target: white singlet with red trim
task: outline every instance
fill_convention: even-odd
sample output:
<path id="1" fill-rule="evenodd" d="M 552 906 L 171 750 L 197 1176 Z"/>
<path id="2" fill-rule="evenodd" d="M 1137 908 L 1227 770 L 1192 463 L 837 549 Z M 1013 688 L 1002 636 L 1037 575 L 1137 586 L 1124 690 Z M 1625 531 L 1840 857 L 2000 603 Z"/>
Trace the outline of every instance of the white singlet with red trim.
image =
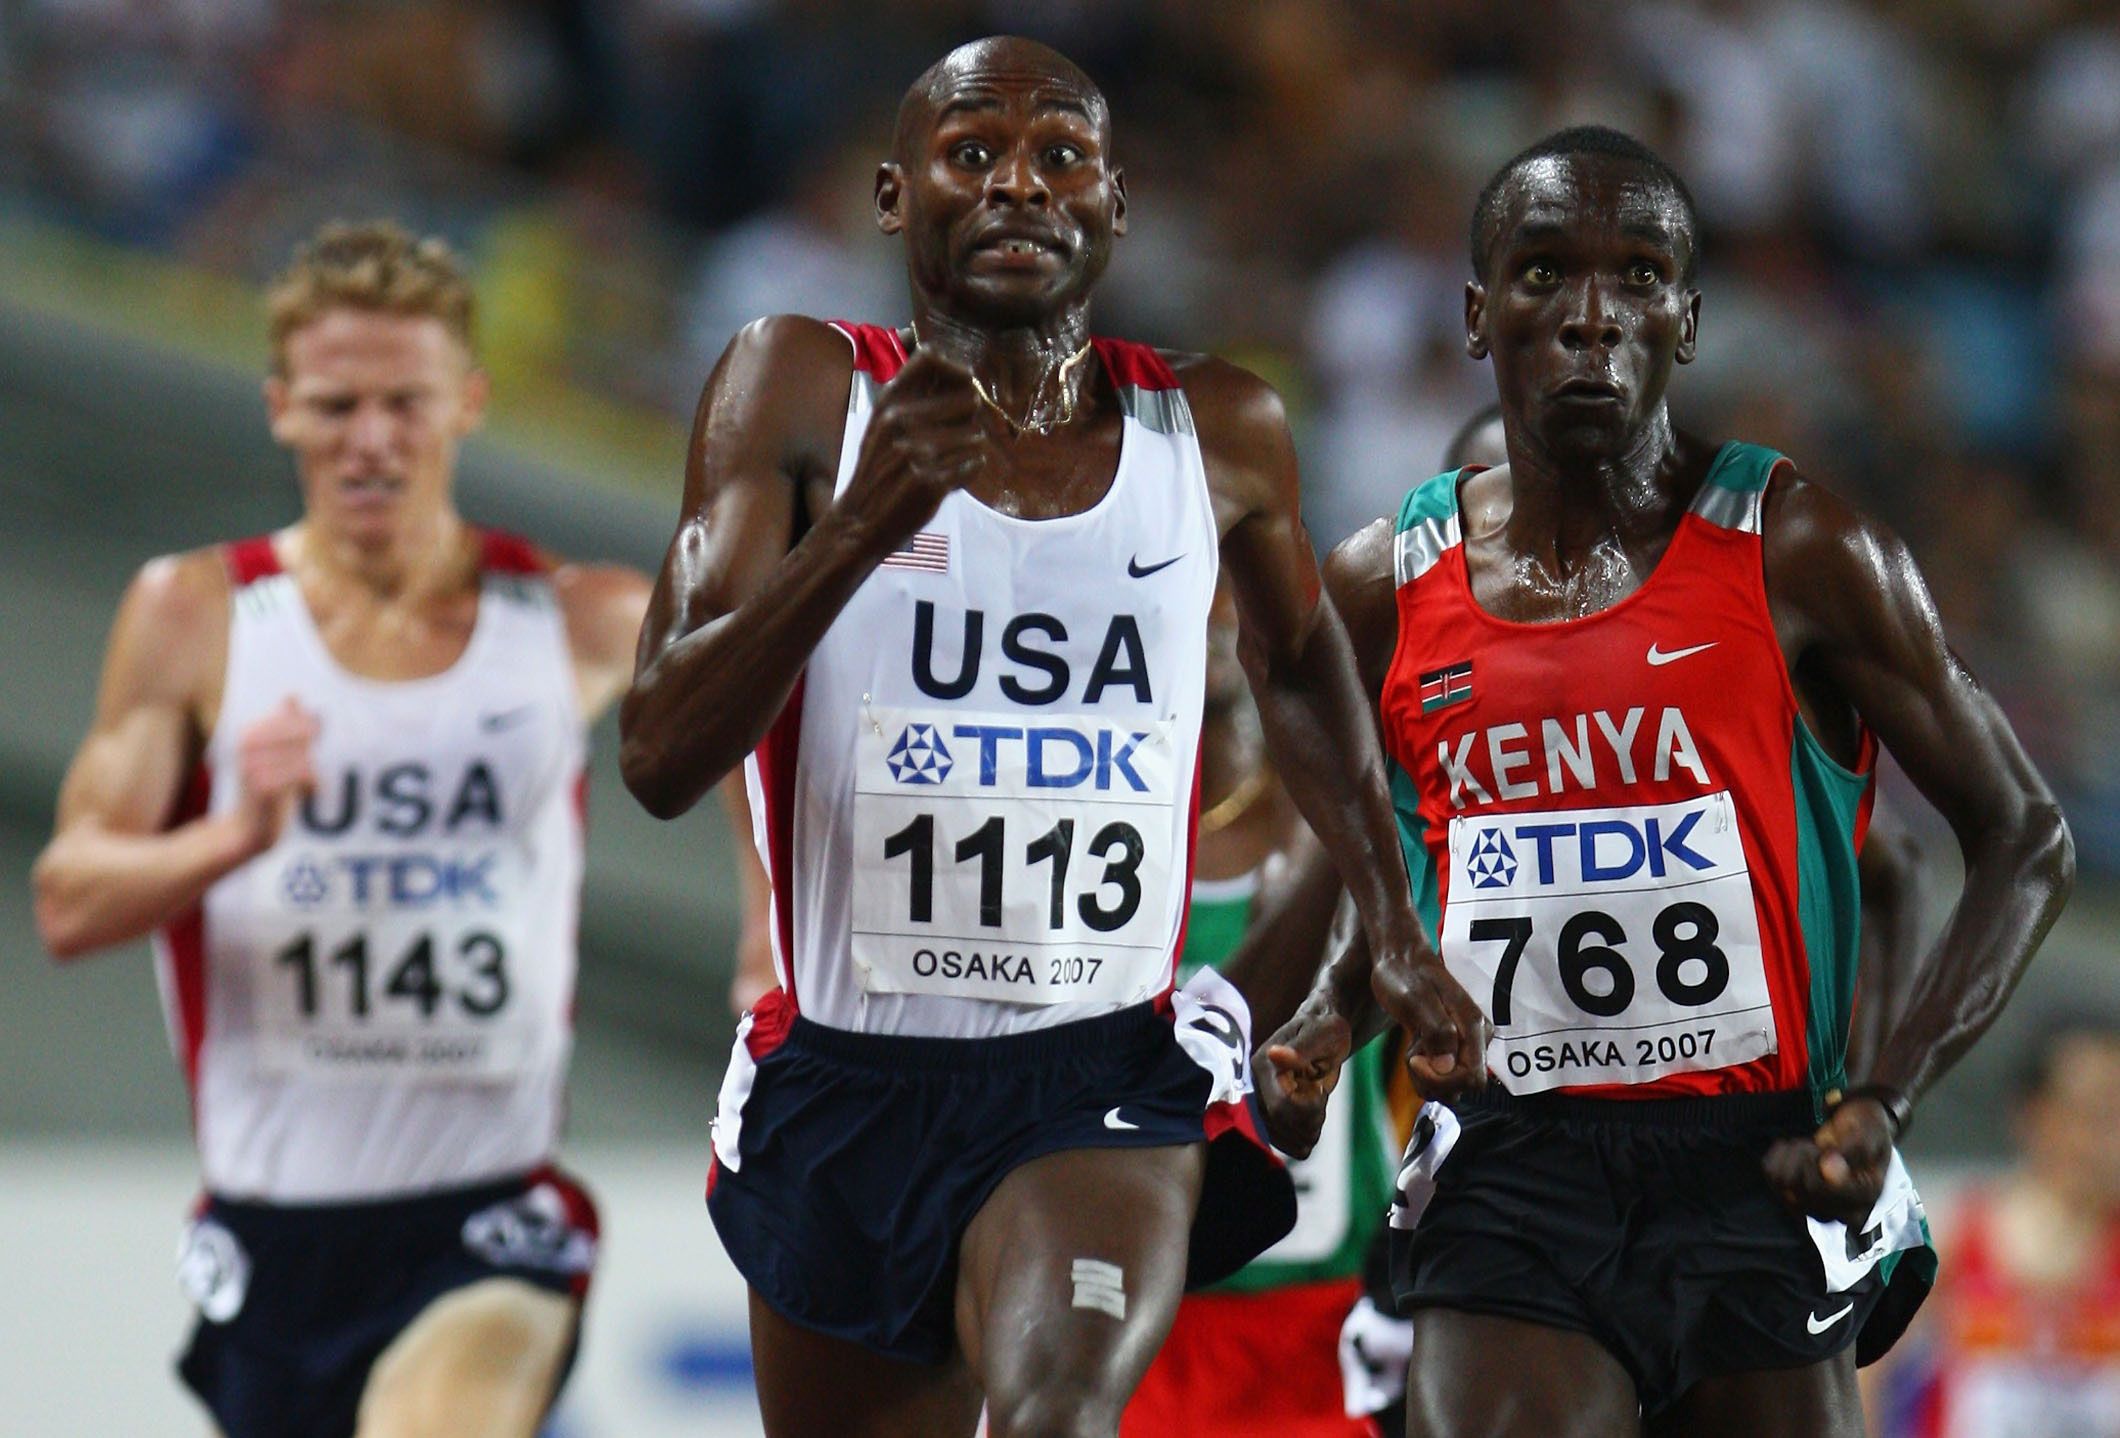
<path id="1" fill-rule="evenodd" d="M 1218 532 L 1191 412 L 1172 372 L 1151 347 L 1100 339 L 1094 344 L 1125 412 L 1117 472 L 1103 498 L 1078 514 L 1038 522 L 1005 516 L 959 491 L 859 588 L 813 652 L 799 685 L 747 767 L 758 839 L 773 891 L 773 937 L 781 984 L 802 1016 L 843 1030 L 970 1039 L 1035 1029 L 1159 998 L 1171 988 L 1190 878 L 1207 620 L 1218 572 Z M 850 480 L 878 390 L 905 361 L 895 330 L 842 324 L 857 353 L 836 488 Z"/>
<path id="2" fill-rule="evenodd" d="M 220 813 L 238 803 L 237 742 L 243 730 L 292 696 L 322 719 L 313 757 L 318 782 L 271 849 L 213 886 L 197 909 L 158 935 L 159 968 L 177 1050 L 192 1080 L 195 1128 L 207 1190 L 225 1198 L 294 1203 L 402 1196 L 524 1173 L 548 1160 L 557 1138 L 569 1054 L 583 841 L 580 803 L 586 742 L 564 623 L 548 580 L 522 542 L 489 534 L 475 629 L 460 659 L 440 675 L 394 683 L 350 674 L 333 660 L 296 584 L 259 540 L 230 548 L 235 585 L 221 714 L 205 751 L 205 809 Z"/>

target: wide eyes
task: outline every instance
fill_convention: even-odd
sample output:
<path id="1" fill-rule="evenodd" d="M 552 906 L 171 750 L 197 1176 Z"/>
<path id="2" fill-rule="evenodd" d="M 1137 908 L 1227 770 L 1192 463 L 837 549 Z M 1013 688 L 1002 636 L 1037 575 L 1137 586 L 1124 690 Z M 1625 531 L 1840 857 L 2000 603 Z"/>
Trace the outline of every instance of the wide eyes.
<path id="1" fill-rule="evenodd" d="M 965 139 L 951 146 L 947 153 L 955 164 L 970 170 L 983 170 L 992 166 L 998 158 L 996 152 L 983 141 Z M 1038 153 L 1044 168 L 1057 170 L 1078 164 L 1087 157 L 1083 147 L 1071 142 L 1056 142 L 1048 145 Z"/>
<path id="2" fill-rule="evenodd" d="M 1662 276 L 1656 266 L 1644 261 L 1636 261 L 1627 266 L 1625 273 L 1625 280 L 1629 285 L 1642 288 L 1650 288 L 1660 283 Z"/>
<path id="3" fill-rule="evenodd" d="M 1523 275 L 1530 284 L 1541 287 L 1547 287 L 1558 283 L 1560 277 L 1558 268 L 1550 262 L 1541 260 L 1530 261 L 1524 268 Z"/>

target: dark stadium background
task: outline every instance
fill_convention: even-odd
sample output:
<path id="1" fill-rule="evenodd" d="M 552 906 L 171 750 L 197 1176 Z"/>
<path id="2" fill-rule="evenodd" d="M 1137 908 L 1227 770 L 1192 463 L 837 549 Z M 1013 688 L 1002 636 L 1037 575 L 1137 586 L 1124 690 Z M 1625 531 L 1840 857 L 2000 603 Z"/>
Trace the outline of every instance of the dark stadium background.
<path id="1" fill-rule="evenodd" d="M 2003 1157 L 2013 1042 L 2039 1013 L 2120 1000 L 2120 51 L 2120 8 L 2090 0 L 1733 0 L 1688 4 L 1155 0 L 0 0 L 0 854 L 11 877 L 0 901 L 0 1211 L 56 1226 L 36 1248 L 68 1293 L 43 1331 L 127 1334 L 125 1353 L 46 1364 L 19 1343 L 0 1390 L 28 1396 L 29 1432 L 121 1431 L 96 1414 L 185 1414 L 159 1366 L 180 1327 L 166 1260 L 188 1187 L 184 1108 L 142 946 L 59 971 L 40 957 L 25 885 L 66 757 L 89 715 L 102 638 L 124 579 L 145 556 L 283 523 L 294 511 L 290 473 L 263 426 L 261 282 L 326 218 L 387 215 L 450 238 L 477 272 L 496 412 L 464 463 L 463 509 L 572 553 L 654 564 L 673 514 L 685 422 L 702 377 L 737 324 L 774 309 L 894 321 L 904 315 L 895 249 L 868 220 L 869 181 L 902 87 L 951 42 L 996 30 L 1036 33 L 1080 59 L 1113 99 L 1133 218 L 1095 313 L 1099 330 L 1232 356 L 1270 376 L 1290 400 L 1319 544 L 1390 508 L 1489 389 L 1459 342 L 1465 223 L 1477 185 L 1509 152 L 1563 122 L 1612 122 L 1660 147 L 1693 185 L 1707 226 L 1701 359 L 1673 388 L 1682 424 L 1770 443 L 1885 515 L 1911 539 L 1962 654 L 1999 696 L 2069 809 L 2086 875 L 2071 909 L 1995 1033 L 1926 1104 L 1909 1153 L 1942 1176 Z M 609 726 L 598 737 L 570 1153 L 665 1203 L 656 1232 L 713 1248 L 695 1199 L 725 1046 L 735 885 L 719 811 L 659 826 L 616 783 Z M 617 1280 L 592 1319 L 588 1384 L 558 1431 L 656 1433 L 653 1416 L 743 1425 L 743 1360 L 723 1275 L 707 1299 L 635 1341 Z M 1895 774 L 1885 795 L 1929 842 L 1930 933 L 1957 867 L 1949 837 Z M 144 1221 L 151 1273 L 112 1263 L 123 1295 L 78 1277 L 82 1251 Z M 0 1325 L 34 1339 L 40 1306 L 10 1299 Z M 614 1265 L 629 1213 L 612 1197 Z"/>

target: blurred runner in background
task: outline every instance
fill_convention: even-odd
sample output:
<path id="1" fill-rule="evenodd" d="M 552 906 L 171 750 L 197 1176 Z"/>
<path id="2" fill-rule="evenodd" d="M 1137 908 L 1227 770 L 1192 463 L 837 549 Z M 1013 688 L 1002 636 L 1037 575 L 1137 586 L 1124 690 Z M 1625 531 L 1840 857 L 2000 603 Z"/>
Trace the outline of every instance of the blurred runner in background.
<path id="1" fill-rule="evenodd" d="M 273 371 L 263 386 L 274 438 L 293 453 L 304 513 L 280 532 L 150 561 L 128 589 L 108 648 L 96 720 L 64 779 L 54 837 L 35 867 L 37 922 L 52 953 L 69 958 L 153 932 L 170 1033 L 190 1091 L 206 1192 L 186 1236 L 180 1273 L 200 1316 L 180 1370 L 229 1438 L 533 1434 L 570 1364 L 597 1242 L 596 1211 L 579 1184 L 552 1166 L 572 1034 L 587 728 L 627 680 L 649 586 L 632 570 L 572 564 L 459 517 L 452 494 L 459 442 L 480 424 L 488 386 L 474 359 L 472 289 L 447 247 L 384 223 L 325 227 L 271 289 Z"/>

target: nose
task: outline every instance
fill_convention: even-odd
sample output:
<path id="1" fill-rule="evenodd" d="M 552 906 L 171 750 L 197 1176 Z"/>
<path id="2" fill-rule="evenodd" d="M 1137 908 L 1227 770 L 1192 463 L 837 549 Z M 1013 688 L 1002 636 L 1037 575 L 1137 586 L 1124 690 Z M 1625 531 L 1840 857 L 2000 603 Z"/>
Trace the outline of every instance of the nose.
<path id="1" fill-rule="evenodd" d="M 1589 274 L 1570 287 L 1570 303 L 1560 329 L 1560 341 L 1566 349 L 1575 350 L 1594 347 L 1608 349 L 1616 347 L 1622 338 L 1616 310 L 1609 302 L 1602 277 Z"/>
<path id="2" fill-rule="evenodd" d="M 347 431 L 347 438 L 352 449 L 359 454 L 387 454 L 394 444 L 396 425 L 386 405 L 379 402 L 364 402 L 357 407 Z"/>
<path id="3" fill-rule="evenodd" d="M 1017 145 L 999 157 L 988 175 L 987 194 L 990 201 L 1009 205 L 1041 208 L 1050 202 L 1050 191 L 1028 145 Z"/>

